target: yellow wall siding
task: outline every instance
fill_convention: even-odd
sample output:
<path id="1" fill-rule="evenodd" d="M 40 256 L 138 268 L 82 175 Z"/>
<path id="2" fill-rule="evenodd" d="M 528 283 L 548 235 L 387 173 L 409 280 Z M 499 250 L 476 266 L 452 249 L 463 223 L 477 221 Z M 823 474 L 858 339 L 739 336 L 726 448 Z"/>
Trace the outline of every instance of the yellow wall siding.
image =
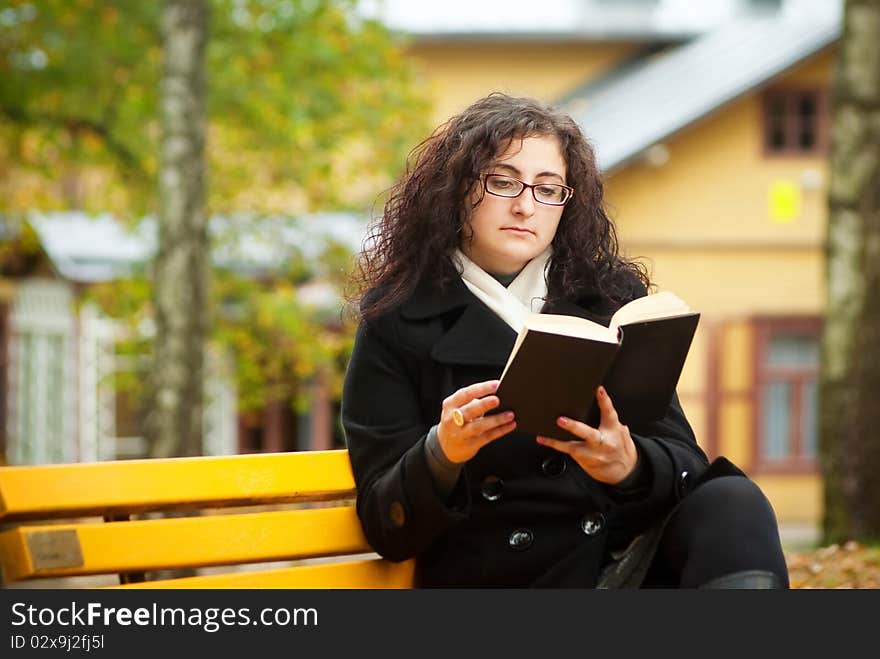
<path id="1" fill-rule="evenodd" d="M 773 86 L 786 87 L 814 87 L 827 89 L 831 80 L 836 54 L 836 47 L 831 47 L 811 58 L 805 62 L 786 73 L 773 82 Z"/>
<path id="2" fill-rule="evenodd" d="M 752 96 L 668 141 L 669 162 L 659 168 L 638 162 L 610 176 L 607 183 L 609 211 L 618 224 L 622 239 L 626 244 L 674 242 L 701 249 L 704 243 L 740 246 L 760 246 L 790 244 L 819 248 L 823 236 L 826 204 L 827 168 L 822 158 L 765 158 L 762 152 L 760 98 Z M 785 222 L 774 218 L 771 212 L 771 193 L 780 183 L 798 187 L 800 213 Z M 801 179 L 819 178 L 820 188 L 815 190 L 801 190 Z"/>
<path id="3" fill-rule="evenodd" d="M 799 475 L 771 476 L 757 475 L 754 479 L 768 497 L 774 509 L 779 520 L 790 523 L 815 523 L 821 518 L 823 507 L 823 489 L 821 480 L 812 475 Z"/>
<path id="4" fill-rule="evenodd" d="M 753 385 L 754 343 L 753 330 L 747 320 L 733 321 L 726 322 L 721 335 L 722 348 L 720 352 L 720 388 L 723 396 L 744 396 L 749 394 Z"/>
<path id="5" fill-rule="evenodd" d="M 708 340 L 704 326 L 700 325 L 697 329 L 681 375 L 678 383 L 677 390 L 682 407 L 693 429 L 698 442 L 704 449 L 708 449 L 709 424 L 706 396 L 706 375 L 708 371 Z"/>
<path id="6" fill-rule="evenodd" d="M 682 297 L 694 308 L 702 312 L 706 318 L 759 314 L 768 315 L 818 314 L 822 308 L 824 292 L 824 263 L 821 252 L 816 249 L 726 247 L 714 246 L 672 249 L 665 247 L 661 248 L 645 243 L 641 249 L 639 243 L 629 246 L 627 253 L 631 256 L 651 255 L 640 259 L 647 265 L 659 290 L 670 290 Z"/>
<path id="7" fill-rule="evenodd" d="M 409 55 L 415 60 L 430 88 L 434 102 L 434 123 L 442 122 L 478 98 L 495 91 L 536 97 L 547 102 L 552 102 L 596 77 L 627 55 L 636 51 L 639 46 L 622 43 L 554 43 L 526 42 L 515 44 L 501 42 L 465 43 L 444 42 L 440 43 L 415 42 L 408 49 Z"/>
<path id="8" fill-rule="evenodd" d="M 726 456 L 746 471 L 753 458 L 753 451 L 751 442 L 753 425 L 753 411 L 750 399 L 742 397 L 725 397 L 721 402 L 719 414 L 718 454 Z"/>
<path id="9" fill-rule="evenodd" d="M 708 345 L 703 326 L 698 326 L 678 384 L 678 391 L 680 395 L 694 397 L 702 394 L 706 385 L 705 379 L 708 357 L 707 353 Z"/>
<path id="10" fill-rule="evenodd" d="M 685 414 L 693 430 L 698 443 L 704 451 L 709 452 L 708 439 L 709 438 L 707 408 L 702 398 L 697 398 L 689 396 L 685 393 L 679 391 L 680 403 Z"/>
<path id="11" fill-rule="evenodd" d="M 754 379 L 754 339 L 752 327 L 747 319 L 731 319 L 724 323 L 720 332 L 719 363 L 720 382 L 718 403 L 719 407 L 718 453 L 726 456 L 746 470 L 753 459 L 753 427 L 754 421 L 752 399 L 752 390 Z"/>

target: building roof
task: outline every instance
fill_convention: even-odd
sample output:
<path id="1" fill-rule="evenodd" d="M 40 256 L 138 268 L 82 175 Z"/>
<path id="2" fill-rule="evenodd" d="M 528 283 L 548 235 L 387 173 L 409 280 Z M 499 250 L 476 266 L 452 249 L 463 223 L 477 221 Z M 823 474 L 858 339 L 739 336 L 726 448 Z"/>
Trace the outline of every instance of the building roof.
<path id="1" fill-rule="evenodd" d="M 425 3 L 408 0 L 360 0 L 359 7 L 364 15 L 377 17 L 390 27 L 420 42 L 433 41 L 561 41 L 675 41 L 689 39 L 713 29 L 737 16 L 759 14 L 776 10 L 783 0 L 640 0 L 545 0 L 538 5 L 531 0 L 446 0 L 439 3 Z"/>
<path id="2" fill-rule="evenodd" d="M 645 59 L 641 65 L 629 66 L 619 75 L 598 85 L 585 87 L 582 94 L 562 99 L 559 105 L 573 115 L 594 145 L 600 168 L 607 173 L 631 161 L 650 147 L 749 92 L 759 88 L 775 77 L 832 44 L 839 38 L 841 27 L 841 5 L 835 0 L 798 0 L 774 15 L 740 18 L 691 42 Z"/>
<path id="3" fill-rule="evenodd" d="M 354 251 L 359 250 L 366 233 L 366 218 L 357 214 L 343 213 L 322 213 L 298 217 L 261 216 L 235 219 L 222 217 L 212 218 L 209 229 L 213 244 L 212 259 L 217 266 L 234 270 L 242 274 L 257 276 L 277 271 L 295 252 L 311 262 L 315 261 L 329 244 L 341 244 Z M 107 213 L 95 216 L 79 212 L 34 213 L 28 220 L 37 234 L 43 248 L 60 276 L 78 283 L 93 283 L 127 277 L 143 269 L 153 256 L 157 245 L 156 219 L 149 216 L 132 228 Z"/>

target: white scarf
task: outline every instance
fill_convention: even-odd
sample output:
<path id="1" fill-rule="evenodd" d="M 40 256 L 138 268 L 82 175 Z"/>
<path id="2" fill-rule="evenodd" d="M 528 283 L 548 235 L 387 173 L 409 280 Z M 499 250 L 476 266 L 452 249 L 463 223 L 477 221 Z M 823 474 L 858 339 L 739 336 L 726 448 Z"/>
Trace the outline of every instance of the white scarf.
<path id="1" fill-rule="evenodd" d="M 546 250 L 528 262 L 507 288 L 478 266 L 458 249 L 454 255 L 458 262 L 458 267 L 465 285 L 483 302 L 517 333 L 521 330 L 529 313 L 542 311 L 547 293 L 546 269 L 552 254 L 552 249 L 549 245 Z"/>

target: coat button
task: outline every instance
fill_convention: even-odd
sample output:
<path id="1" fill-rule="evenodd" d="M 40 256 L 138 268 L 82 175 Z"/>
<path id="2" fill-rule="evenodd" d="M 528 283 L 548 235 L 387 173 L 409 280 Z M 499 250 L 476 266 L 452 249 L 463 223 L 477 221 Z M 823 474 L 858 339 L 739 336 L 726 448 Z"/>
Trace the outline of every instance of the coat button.
<path id="1" fill-rule="evenodd" d="M 484 499 L 491 502 L 501 500 L 504 486 L 503 480 L 495 476 L 490 475 L 483 480 L 481 486 L 481 493 Z"/>
<path id="2" fill-rule="evenodd" d="M 557 477 L 563 474 L 566 469 L 566 462 L 562 455 L 551 455 L 544 459 L 541 464 L 541 468 L 544 475 L 548 477 Z"/>
<path id="3" fill-rule="evenodd" d="M 393 527 L 400 528 L 405 524 L 405 513 L 402 504 L 397 501 L 393 501 L 389 507 L 389 517 Z"/>
<path id="4" fill-rule="evenodd" d="M 687 470 L 682 471 L 679 477 L 678 488 L 679 496 L 682 498 L 688 494 L 690 487 L 691 476 Z"/>
<path id="5" fill-rule="evenodd" d="M 605 522 L 604 516 L 600 512 L 595 512 L 584 515 L 581 520 L 581 529 L 586 535 L 593 536 L 598 534 L 603 529 Z"/>
<path id="6" fill-rule="evenodd" d="M 516 550 L 524 550 L 529 548 L 533 542 L 533 535 L 531 531 L 527 530 L 515 530 L 510 535 L 508 541 L 510 548 Z"/>

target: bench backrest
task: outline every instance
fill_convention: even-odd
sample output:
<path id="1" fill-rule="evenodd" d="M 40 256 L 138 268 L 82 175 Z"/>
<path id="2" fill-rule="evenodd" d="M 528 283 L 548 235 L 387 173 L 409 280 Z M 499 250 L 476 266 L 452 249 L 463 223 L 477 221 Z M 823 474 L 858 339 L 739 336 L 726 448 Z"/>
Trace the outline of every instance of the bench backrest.
<path id="1" fill-rule="evenodd" d="M 346 450 L 121 461 L 0 468 L 0 565 L 5 582 L 45 578 L 63 578 L 72 588 L 83 575 L 118 574 L 123 587 L 290 587 L 355 588 L 412 587 L 413 562 L 393 564 L 373 554 L 363 535 L 353 506 L 355 487 Z M 181 570 L 198 571 L 198 576 L 180 577 Z"/>

